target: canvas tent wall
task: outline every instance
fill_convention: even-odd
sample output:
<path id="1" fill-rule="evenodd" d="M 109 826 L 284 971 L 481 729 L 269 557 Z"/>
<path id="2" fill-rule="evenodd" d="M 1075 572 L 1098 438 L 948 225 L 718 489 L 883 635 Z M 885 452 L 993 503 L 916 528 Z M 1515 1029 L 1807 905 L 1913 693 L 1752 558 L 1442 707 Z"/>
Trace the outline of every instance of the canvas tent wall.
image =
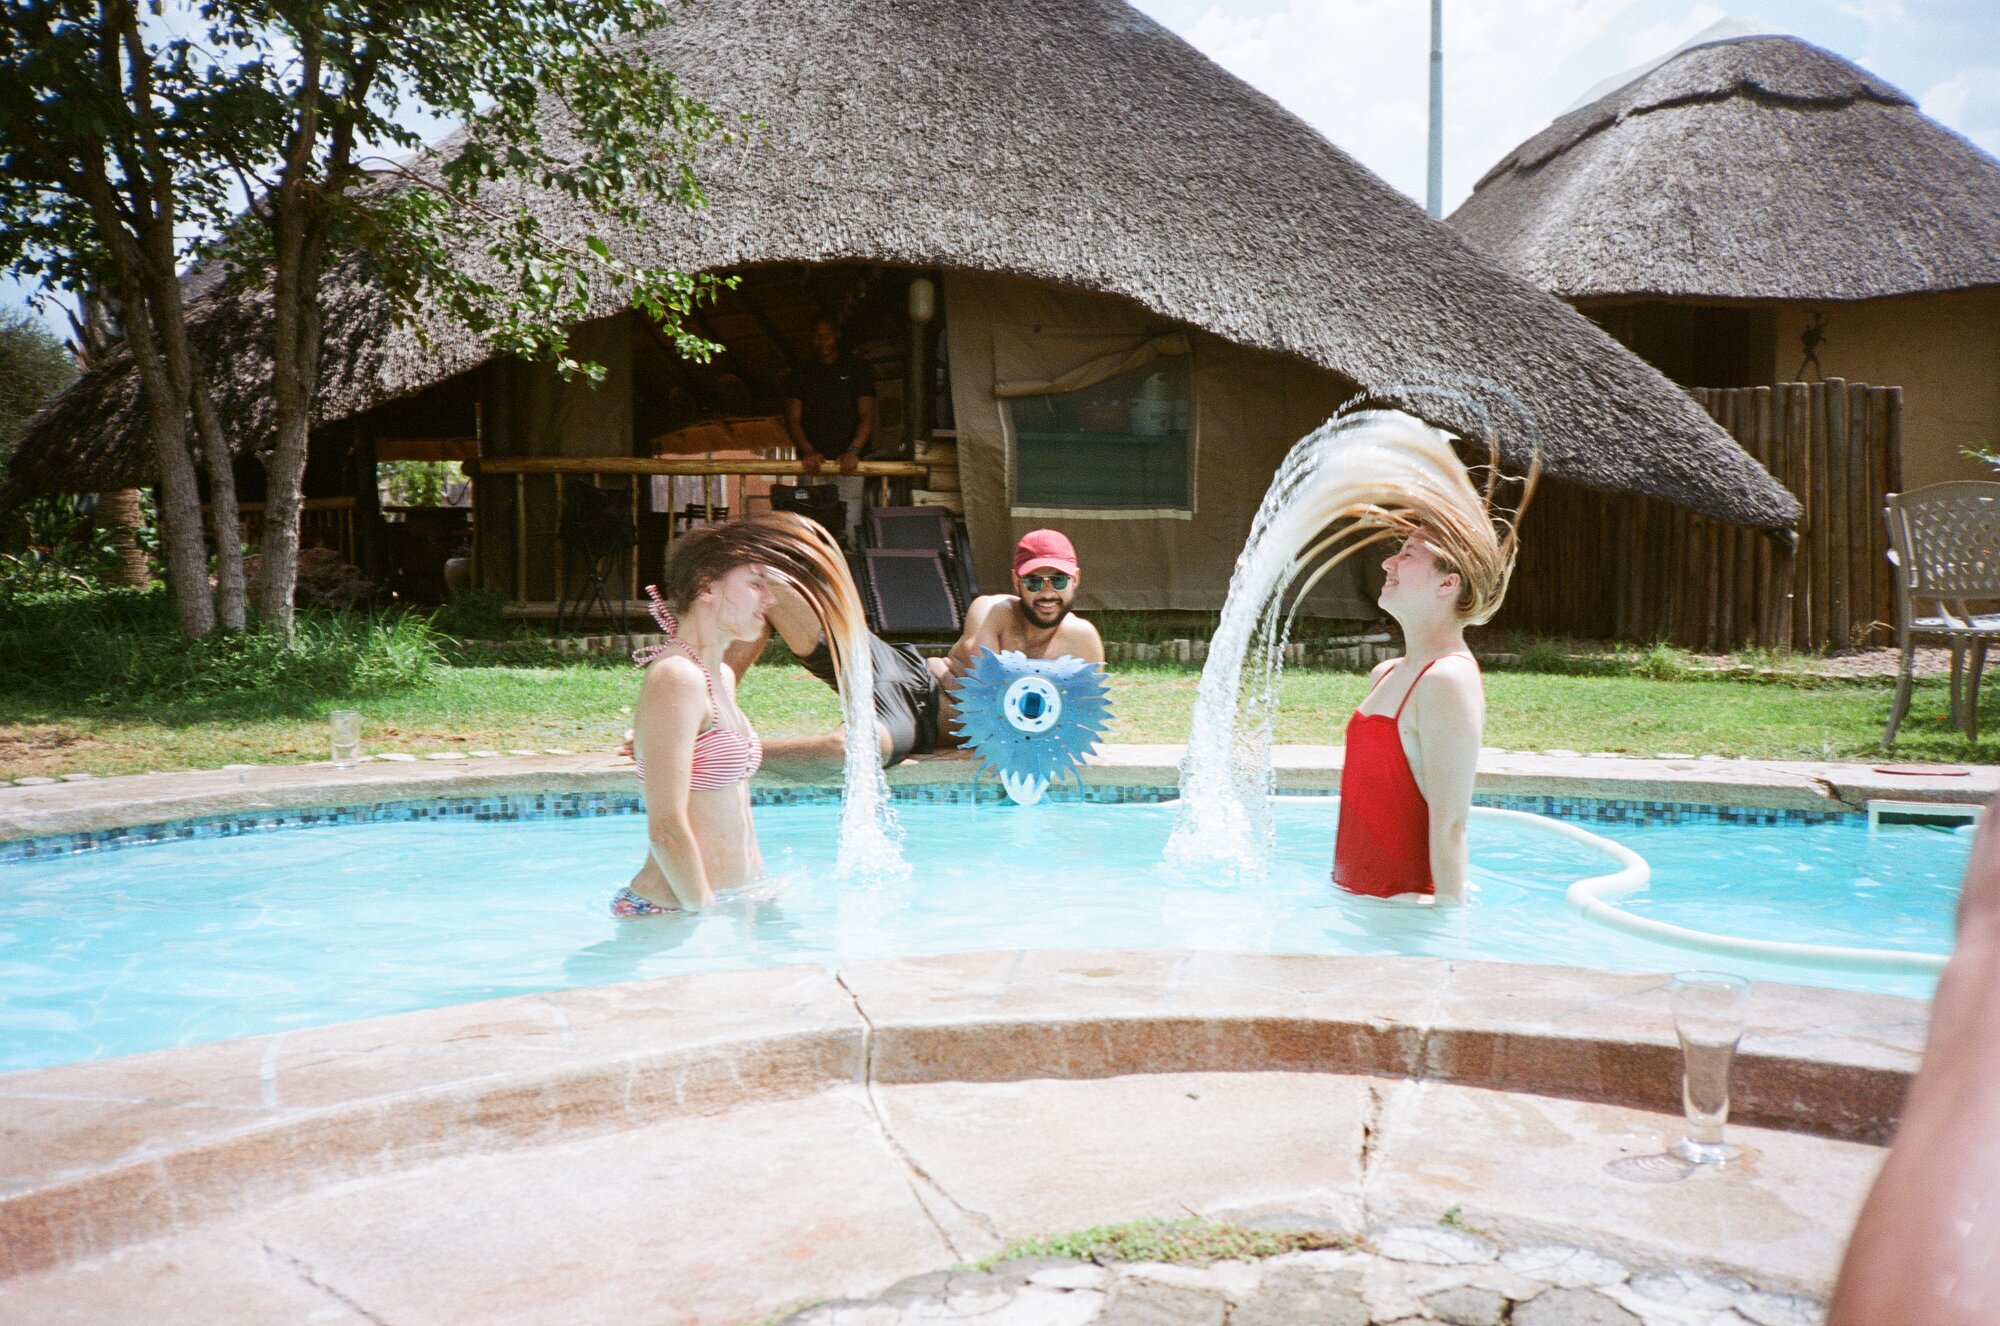
<path id="1" fill-rule="evenodd" d="M 1075 541 L 1084 570 L 1081 603 L 1121 608 L 1214 610 L 1222 604 L 1235 559 L 1271 475 L 1290 446 L 1325 419 L 1355 388 L 1335 375 L 1287 356 L 1252 350 L 1159 318 L 1124 300 L 1001 276 L 956 271 L 946 276 L 952 392 L 959 439 L 960 475 L 981 584 L 992 590 L 1007 585 L 1009 552 L 1020 535 L 1038 526 L 1057 525 Z M 1010 424 L 1010 402 L 1061 389 L 1077 390 L 1147 353 L 1186 362 L 1189 471 L 1184 507 L 1120 509 L 1084 499 L 1059 505 L 1032 505 L 1018 487 L 1019 440 Z M 1344 578 L 1331 577 L 1308 607 L 1319 615 L 1359 618 L 1375 615 Z"/>

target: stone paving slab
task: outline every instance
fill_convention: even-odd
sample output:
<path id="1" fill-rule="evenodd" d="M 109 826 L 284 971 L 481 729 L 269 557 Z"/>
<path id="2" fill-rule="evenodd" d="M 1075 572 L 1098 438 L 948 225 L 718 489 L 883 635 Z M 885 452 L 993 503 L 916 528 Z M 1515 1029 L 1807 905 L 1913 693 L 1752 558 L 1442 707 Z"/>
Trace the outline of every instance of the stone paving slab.
<path id="1" fill-rule="evenodd" d="M 268 1209 L 36 1275 L 0 1281 L 0 1317 L 14 1326 L 63 1321 L 201 1326 L 232 1322 L 364 1321 L 409 1326 L 736 1322 L 830 1294 L 875 1287 L 955 1258 L 912 1195 L 904 1168 L 883 1143 L 861 1088 L 845 1086 L 808 1097 L 521 1150 L 469 1154 L 395 1175 L 341 1184 Z"/>
<path id="2" fill-rule="evenodd" d="M 711 1112 L 748 1101 L 804 1094 L 865 1077 L 864 1025 L 846 991 L 821 967 L 796 967 L 662 979 L 460 1005 L 278 1034 L 0 1076 L 0 1275 L 109 1250 L 122 1243 L 345 1179 L 407 1167 L 466 1150 L 531 1145 L 567 1131 L 621 1129 L 658 1118 Z"/>
<path id="3" fill-rule="evenodd" d="M 430 798 L 631 790 L 631 761 L 603 752 L 565 755 L 549 754 L 439 763 L 372 761 L 341 770 L 330 764 L 238 766 L 215 770 L 128 775 L 34 785 L 0 785 L 0 841 L 238 813 Z M 2000 794 L 2000 765 L 1963 766 L 1960 776 L 1882 774 L 1879 765 L 1817 762 L 1638 758 L 1486 750 L 1481 755 L 1478 790 L 1486 793 L 1618 799 L 1807 810 L 1860 810 L 1870 798 L 1979 803 Z M 1103 746 L 1084 771 L 1085 782 L 1108 786 L 1177 787 L 1182 746 L 1129 744 Z M 1272 750 L 1279 786 L 1298 791 L 1337 791 L 1344 750 L 1337 746 L 1281 745 Z M 889 773 L 897 786 L 969 783 L 978 765 L 959 753 L 910 760 Z M 759 774 L 759 785 L 798 786 L 779 775 Z"/>
<path id="4" fill-rule="evenodd" d="M 1690 1170 L 1662 1154 L 1679 1134 L 1681 1120 L 1668 1114 L 1428 1082 L 1404 1082 L 1388 1087 L 1381 1102 L 1364 1198 L 1375 1219 L 1424 1220 L 1455 1206 L 1469 1225 L 1501 1231 L 1515 1243 L 1559 1241 L 1566 1231 L 1593 1230 L 1595 1246 L 1630 1259 L 1698 1262 L 1788 1289 L 1827 1293 L 1849 1230 L 1886 1151 L 1882 1147 L 1731 1124 L 1730 1139 L 1747 1150 L 1742 1163 Z"/>
<path id="5" fill-rule="evenodd" d="M 1152 1075 L 1073 1082 L 835 1086 L 813 1095 L 442 1159 L 396 1173 L 353 1179 L 117 1251 L 0 1282 L 0 1318 L 12 1323 L 301 1321 L 427 1323 L 746 1323 L 829 1299 L 797 1320 L 817 1326 L 885 1326 L 977 1314 L 982 1324 L 1146 1321 L 1161 1326 L 1241 1317 L 1260 1296 L 1348 1304 L 1364 1313 L 1307 1320 L 1434 1320 L 1572 1285 L 1652 1326 L 1717 1319 L 1670 1314 L 1723 1285 L 1726 1305 L 1757 1291 L 1766 1310 L 1797 1290 L 1823 1294 L 1876 1150 L 1823 1139 L 1738 1129 L 1754 1163 L 1674 1184 L 1617 1182 L 1603 1164 L 1671 1132 L 1671 1120 L 1612 1107 L 1371 1079 L 1256 1073 Z M 1263 1263 L 1099 1268 L 1044 1261 L 996 1277 L 928 1274 L 1022 1238 L 1146 1215 L 1192 1215 L 1300 1228 L 1342 1219 L 1380 1252 L 1310 1253 Z M 1458 1228 L 1437 1223 L 1454 1206 Z"/>
<path id="6" fill-rule="evenodd" d="M 0 1077 L 0 1275 L 54 1265 L 350 1179 L 390 1173 L 469 1149 L 527 1147 L 580 1130 L 611 1131 L 857 1081 L 884 1091 L 904 1084 L 1084 1080 L 1191 1071 L 1344 1074 L 1437 1081 L 1676 1111 L 1678 1061 L 1662 977 L 1405 958 L 1022 951 L 853 963 L 836 974 L 814 967 L 710 974 L 506 999 Z M 1839 1137 L 1883 1141 L 1920 1052 L 1928 1005 L 1913 1000 L 1758 985 L 1736 1080 L 1740 1119 Z"/>
<path id="7" fill-rule="evenodd" d="M 1269 1072 L 1261 1073 L 1172 1073 L 1072 1081 L 1038 1079 L 1008 1082 L 877 1085 L 874 1095 L 886 1127 L 939 1191 L 949 1193 L 978 1239 L 959 1248 L 967 1256 L 990 1255 L 1004 1239 L 1146 1217 L 1181 1218 L 1190 1208 L 1213 1214 L 1307 1213 L 1329 1230 L 1357 1230 L 1365 1224 L 1358 1200 L 1364 1126 L 1371 1109 L 1375 1079 L 1329 1074 Z"/>

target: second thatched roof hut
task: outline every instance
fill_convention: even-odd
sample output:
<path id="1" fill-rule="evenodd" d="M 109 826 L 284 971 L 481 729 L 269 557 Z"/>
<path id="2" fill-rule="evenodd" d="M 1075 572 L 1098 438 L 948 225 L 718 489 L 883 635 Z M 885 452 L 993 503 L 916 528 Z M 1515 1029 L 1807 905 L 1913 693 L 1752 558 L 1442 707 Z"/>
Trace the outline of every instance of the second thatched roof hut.
<path id="1" fill-rule="evenodd" d="M 1920 112 L 1910 96 L 1838 56 L 1791 36 L 1758 36 L 1696 44 L 1608 94 L 1561 117 L 1496 163 L 1449 221 L 1462 235 L 1514 271 L 1578 307 L 1671 377 L 1690 387 L 1739 387 L 1825 375 L 1902 388 L 1905 486 L 1986 473 L 1958 453 L 1966 446 L 2000 444 L 2000 161 Z"/>

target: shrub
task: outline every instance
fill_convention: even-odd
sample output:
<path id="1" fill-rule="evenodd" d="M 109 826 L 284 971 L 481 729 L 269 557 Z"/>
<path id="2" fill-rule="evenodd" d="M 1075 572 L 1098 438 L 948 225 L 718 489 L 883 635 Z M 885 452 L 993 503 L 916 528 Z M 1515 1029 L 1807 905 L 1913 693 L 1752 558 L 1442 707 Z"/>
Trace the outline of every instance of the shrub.
<path id="1" fill-rule="evenodd" d="M 437 632 L 463 640 L 503 640 L 519 632 L 519 624 L 505 614 L 507 596 L 499 591 L 463 589 L 451 592 L 444 603 L 431 614 L 430 623 Z"/>
<path id="2" fill-rule="evenodd" d="M 1653 680 L 1674 681 L 1686 679 L 1690 675 L 1691 665 L 1690 656 L 1684 651 L 1664 643 L 1655 643 L 1631 657 L 1630 668 L 1633 675 Z"/>
<path id="3" fill-rule="evenodd" d="M 430 680 L 443 659 L 428 622 L 418 616 L 301 611 L 293 647 L 262 631 L 219 633 L 193 642 L 180 637 L 171 600 L 163 591 L 119 591 L 42 593 L 0 602 L 0 689 L 94 705 L 126 706 L 248 695 L 280 695 L 290 698 L 375 695 L 418 687 Z"/>
<path id="4" fill-rule="evenodd" d="M 96 526 L 90 518 L 96 499 L 60 494 L 34 498 L 6 514 L 0 540 L 10 551 L 0 552 L 0 599 L 43 593 L 87 589 L 119 567 L 119 553 L 113 531 Z"/>

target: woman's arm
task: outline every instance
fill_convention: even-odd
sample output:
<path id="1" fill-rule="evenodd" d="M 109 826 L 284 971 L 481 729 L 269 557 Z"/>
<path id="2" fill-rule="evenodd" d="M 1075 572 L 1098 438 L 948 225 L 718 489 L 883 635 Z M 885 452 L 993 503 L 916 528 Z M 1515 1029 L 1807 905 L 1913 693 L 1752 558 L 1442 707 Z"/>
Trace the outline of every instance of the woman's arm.
<path id="1" fill-rule="evenodd" d="M 1992 1030 L 2000 1024 L 2000 801 L 1987 808 L 1968 863 L 1959 913 L 1957 945 L 1936 989 L 1924 1058 L 1906 1097 L 1892 1148 L 1860 1215 L 1843 1262 L 1828 1317 L 1829 1326 L 1874 1326 L 1878 1323 L 1921 1323 L 1925 1326 L 1980 1326 L 2000 1319 L 2000 1169 L 2000 1042 Z"/>
<path id="2" fill-rule="evenodd" d="M 694 742 L 707 709 L 707 689 L 699 669 L 690 659 L 667 657 L 648 668 L 635 716 L 636 750 L 647 766 L 644 787 L 650 853 L 682 908 L 699 909 L 715 901 L 688 814 Z"/>
<path id="3" fill-rule="evenodd" d="M 1417 771 L 1429 812 L 1429 850 L 1432 876 L 1439 905 L 1464 904 L 1468 864 L 1466 832 L 1483 728 L 1483 685 L 1475 664 L 1463 658 L 1447 657 L 1422 674 L 1412 698 L 1421 769 Z"/>

